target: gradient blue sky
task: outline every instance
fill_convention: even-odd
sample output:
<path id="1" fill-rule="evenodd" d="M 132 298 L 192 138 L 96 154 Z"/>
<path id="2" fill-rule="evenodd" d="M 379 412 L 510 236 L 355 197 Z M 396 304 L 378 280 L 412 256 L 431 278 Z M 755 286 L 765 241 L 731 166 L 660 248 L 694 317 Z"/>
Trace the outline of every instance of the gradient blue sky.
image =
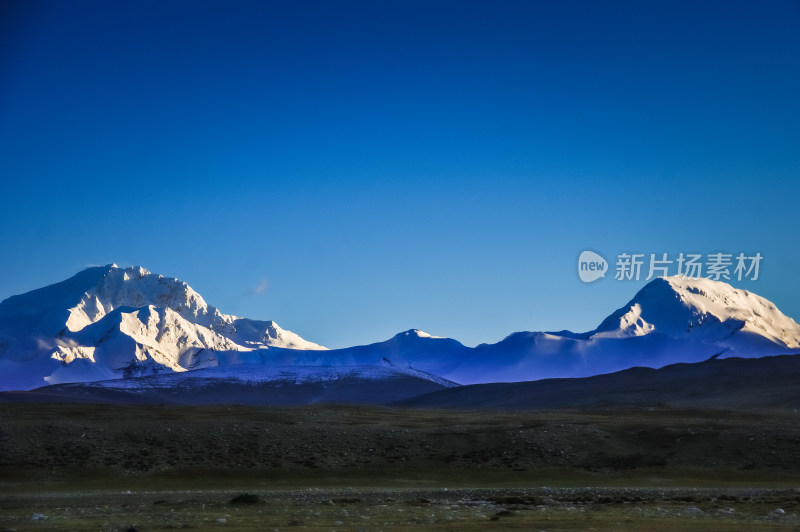
<path id="1" fill-rule="evenodd" d="M 604 280 L 586 286 L 577 279 L 576 258 L 582 248 L 596 249 L 612 260 L 618 252 L 759 252 L 765 257 L 759 281 L 735 283 L 771 299 L 787 314 L 800 320 L 800 247 L 797 243 L 800 160 L 800 6 L 797 1 L 468 2 L 16 1 L 0 4 L 0 299 L 61 280 L 90 264 L 136 264 L 186 281 L 224 312 L 275 321 L 309 339 L 333 347 L 380 341 L 404 329 L 417 328 L 472 344 L 497 341 L 516 330 L 590 330 L 645 283 Z"/>

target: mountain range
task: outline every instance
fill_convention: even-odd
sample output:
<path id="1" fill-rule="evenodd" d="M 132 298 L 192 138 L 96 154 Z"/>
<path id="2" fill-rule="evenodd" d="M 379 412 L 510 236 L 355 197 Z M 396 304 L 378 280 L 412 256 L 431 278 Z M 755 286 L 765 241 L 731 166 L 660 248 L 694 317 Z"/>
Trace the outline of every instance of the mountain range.
<path id="1" fill-rule="evenodd" d="M 800 352 L 800 326 L 763 297 L 715 280 L 668 276 L 654 279 L 592 331 L 581 333 L 566 332 L 516 332 L 497 343 L 468 347 L 453 339 L 436 337 L 412 328 L 388 340 L 368 345 L 330 350 L 281 328 L 273 321 L 257 321 L 225 314 L 209 304 L 183 281 L 151 273 L 140 267 L 123 268 L 113 265 L 89 268 L 62 282 L 9 298 L 0 303 L 0 390 L 25 390 L 58 384 L 126 380 L 141 388 L 165 388 L 153 383 L 160 378 L 176 387 L 178 380 L 207 383 L 217 378 L 247 380 L 246 375 L 259 375 L 260 382 L 276 382 L 276 371 L 297 372 L 296 382 L 331 382 L 341 378 L 341 368 L 350 368 L 350 377 L 372 382 L 383 378 L 425 380 L 441 390 L 459 384 L 525 381 L 553 378 L 588 377 L 638 366 L 661 367 L 671 364 L 699 362 L 714 358 L 757 357 Z"/>

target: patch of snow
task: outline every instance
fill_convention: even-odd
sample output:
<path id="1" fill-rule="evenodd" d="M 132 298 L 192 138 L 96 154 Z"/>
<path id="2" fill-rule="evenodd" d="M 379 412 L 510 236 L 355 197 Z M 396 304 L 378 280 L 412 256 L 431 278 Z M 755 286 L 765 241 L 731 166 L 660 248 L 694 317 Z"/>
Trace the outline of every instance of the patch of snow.
<path id="1" fill-rule="evenodd" d="M 149 389 L 172 389 L 182 384 L 191 383 L 196 387 L 204 382 L 211 382 L 223 380 L 246 383 L 283 382 L 297 384 L 331 381 L 346 379 L 380 380 L 407 376 L 411 376 L 438 383 L 446 387 L 458 386 L 458 384 L 410 367 L 402 368 L 387 366 L 369 366 L 365 365 L 351 366 L 269 366 L 261 364 L 238 364 L 194 370 L 180 374 L 167 373 L 152 377 L 107 380 L 93 383 L 94 385 L 106 388 L 145 391 Z"/>

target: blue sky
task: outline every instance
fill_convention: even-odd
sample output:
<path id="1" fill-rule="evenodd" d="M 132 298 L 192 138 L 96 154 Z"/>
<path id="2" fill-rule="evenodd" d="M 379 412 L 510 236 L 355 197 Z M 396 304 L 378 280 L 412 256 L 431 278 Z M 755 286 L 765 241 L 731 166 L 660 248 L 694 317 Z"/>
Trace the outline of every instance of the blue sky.
<path id="1" fill-rule="evenodd" d="M 516 330 L 589 330 L 633 296 L 645 280 L 622 282 L 607 278 L 587 286 L 578 280 L 576 258 L 582 249 L 594 249 L 612 261 L 619 252 L 761 253 L 764 257 L 759 281 L 734 283 L 773 300 L 786 314 L 800 320 L 800 254 L 796 208 L 800 184 L 800 3 L 786 2 L 229 2 L 10 1 L 0 6 L 0 246 L 0 298 L 61 280 L 90 264 L 136 264 L 186 281 L 224 312 L 275 321 L 313 341 L 336 347 L 382 340 L 404 329 L 417 328 L 472 344 L 496 341 Z"/>

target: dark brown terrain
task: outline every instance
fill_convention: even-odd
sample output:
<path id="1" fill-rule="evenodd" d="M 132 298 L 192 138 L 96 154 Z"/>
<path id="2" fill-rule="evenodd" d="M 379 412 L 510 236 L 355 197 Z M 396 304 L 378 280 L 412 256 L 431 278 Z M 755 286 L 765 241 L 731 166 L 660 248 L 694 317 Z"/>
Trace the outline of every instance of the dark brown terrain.
<path id="1" fill-rule="evenodd" d="M 792 410 L 741 411 L 652 408 L 511 412 L 410 410 L 374 407 L 299 407 L 289 408 L 67 404 L 5 404 L 0 415 L 0 530 L 156 530 L 217 527 L 237 530 L 295 526 L 321 530 L 463 529 L 480 528 L 558 529 L 688 529 L 709 530 L 792 529 L 800 525 L 800 414 Z M 250 494 L 235 504 L 230 502 L 238 494 Z"/>
<path id="2" fill-rule="evenodd" d="M 515 410 L 581 408 L 632 408 L 654 406 L 748 410 L 800 409 L 800 355 L 781 355 L 756 358 L 740 358 L 712 359 L 697 363 L 677 363 L 660 368 L 636 367 L 612 373 L 583 378 L 546 379 L 528 382 L 477 384 L 433 391 L 427 394 L 398 401 L 399 406 L 427 408 L 480 409 L 508 409 Z"/>

